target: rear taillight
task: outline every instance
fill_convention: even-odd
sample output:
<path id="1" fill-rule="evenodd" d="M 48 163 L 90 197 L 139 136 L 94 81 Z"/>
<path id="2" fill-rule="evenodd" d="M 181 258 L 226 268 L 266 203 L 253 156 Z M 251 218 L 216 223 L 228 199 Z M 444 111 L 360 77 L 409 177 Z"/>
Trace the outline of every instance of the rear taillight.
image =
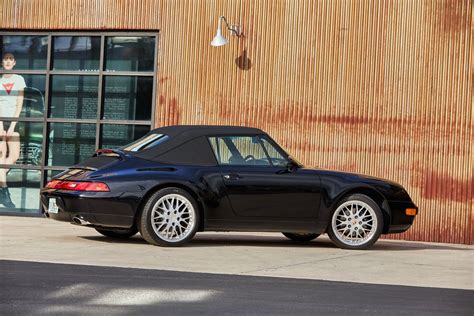
<path id="1" fill-rule="evenodd" d="M 46 186 L 47 189 L 57 189 L 61 190 L 80 191 L 106 192 L 110 191 L 108 186 L 104 183 L 100 182 L 83 182 L 71 181 L 51 180 Z"/>

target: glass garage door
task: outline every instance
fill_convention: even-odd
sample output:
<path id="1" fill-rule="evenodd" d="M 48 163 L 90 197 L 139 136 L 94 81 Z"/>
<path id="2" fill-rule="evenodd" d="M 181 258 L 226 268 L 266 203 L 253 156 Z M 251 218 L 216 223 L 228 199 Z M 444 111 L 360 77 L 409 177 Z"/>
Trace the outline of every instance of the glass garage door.
<path id="1" fill-rule="evenodd" d="M 0 32 L 0 54 L 2 58 L 0 75 L 0 214 L 31 215 L 40 215 L 39 190 L 53 176 L 68 167 L 88 158 L 99 148 L 116 148 L 139 138 L 148 132 L 153 124 L 155 103 L 156 61 L 158 37 L 157 33 L 120 33 L 114 32 L 90 33 L 40 33 Z"/>

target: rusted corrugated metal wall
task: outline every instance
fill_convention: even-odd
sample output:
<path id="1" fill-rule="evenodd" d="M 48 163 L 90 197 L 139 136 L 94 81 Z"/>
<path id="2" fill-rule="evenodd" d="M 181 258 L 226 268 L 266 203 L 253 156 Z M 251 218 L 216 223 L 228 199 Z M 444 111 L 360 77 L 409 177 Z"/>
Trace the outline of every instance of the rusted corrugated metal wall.
<path id="1" fill-rule="evenodd" d="M 394 180 L 405 185 L 420 208 L 420 213 L 411 231 L 393 238 L 474 244 L 473 177 L 473 76 L 473 1 L 424 1 L 420 0 L 392 1 L 322 1 L 228 0 L 224 1 L 78 0 L 1 0 L 0 27 L 18 29 L 160 29 L 156 125 L 179 124 L 239 124 L 263 128 L 269 132 L 293 154 L 309 165 L 369 174 Z M 241 24 L 245 36 L 241 39 L 231 38 L 228 46 L 213 49 L 209 44 L 215 33 L 218 17 L 222 13 L 231 22 Z"/>

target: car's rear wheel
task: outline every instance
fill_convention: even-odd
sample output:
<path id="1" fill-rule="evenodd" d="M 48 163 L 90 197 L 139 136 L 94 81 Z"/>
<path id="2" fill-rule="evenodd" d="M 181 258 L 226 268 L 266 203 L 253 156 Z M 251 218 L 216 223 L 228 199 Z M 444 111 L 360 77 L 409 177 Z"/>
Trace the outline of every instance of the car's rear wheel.
<path id="1" fill-rule="evenodd" d="M 138 231 L 136 228 L 126 229 L 109 229 L 95 228 L 97 232 L 98 232 L 103 235 L 108 237 L 115 238 L 124 239 L 129 238 L 135 235 Z"/>
<path id="2" fill-rule="evenodd" d="M 162 189 L 153 194 L 147 201 L 143 208 L 140 220 L 140 233 L 146 241 L 152 244 L 160 246 L 179 246 L 189 241 L 195 234 L 198 228 L 199 218 L 199 210 L 196 202 L 192 196 L 184 190 L 179 188 L 172 187 Z"/>
<path id="3" fill-rule="evenodd" d="M 343 199 L 339 204 L 333 214 L 328 229 L 328 234 L 331 240 L 338 246 L 345 249 L 366 249 L 370 247 L 377 241 L 381 234 L 383 227 L 383 216 L 379 206 L 368 196 L 361 194 L 354 194 Z"/>
<path id="4" fill-rule="evenodd" d="M 320 236 L 320 234 L 312 233 L 294 233 L 282 232 L 283 235 L 291 240 L 301 242 L 307 242 L 315 239 Z"/>

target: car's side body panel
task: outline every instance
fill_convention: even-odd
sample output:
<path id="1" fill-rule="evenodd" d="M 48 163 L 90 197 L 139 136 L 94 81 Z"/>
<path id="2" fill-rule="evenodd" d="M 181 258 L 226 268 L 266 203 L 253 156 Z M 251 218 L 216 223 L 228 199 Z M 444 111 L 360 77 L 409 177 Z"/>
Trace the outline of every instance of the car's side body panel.
<path id="1" fill-rule="evenodd" d="M 282 218 L 298 220 L 316 220 L 318 217 L 320 201 L 320 186 L 318 175 L 308 173 L 305 169 L 296 170 L 293 172 L 286 172 L 284 168 L 274 167 L 256 167 L 248 168 L 236 166 L 226 166 L 221 168 L 228 196 L 231 201 L 233 209 L 236 215 L 240 217 L 251 217 Z"/>
<path id="2" fill-rule="evenodd" d="M 316 191 L 302 194 L 315 196 L 305 201 L 301 201 L 297 192 L 298 187 L 292 188 L 282 195 L 274 185 L 264 186 L 262 182 L 259 190 L 255 191 L 243 184 L 254 196 L 266 192 L 279 198 L 278 202 L 283 202 L 282 196 L 290 202 L 285 202 L 289 208 L 292 201 L 301 203 L 298 207 L 309 210 L 309 215 L 298 218 L 294 216 L 284 216 L 280 213 L 263 215 L 270 206 L 264 201 L 269 200 L 269 196 L 265 195 L 259 198 L 260 202 L 256 207 L 254 199 L 244 198 L 240 205 L 245 209 L 255 209 L 256 215 L 247 216 L 235 213 L 228 196 L 228 190 L 224 182 L 220 169 L 216 167 L 202 167 L 163 165 L 145 161 L 124 163 L 90 174 L 95 180 L 106 182 L 112 192 L 74 192 L 43 189 L 42 194 L 43 206 L 47 210 L 48 199 L 53 197 L 57 199 L 61 215 L 51 214 L 51 218 L 60 220 L 71 221 L 73 217 L 80 216 L 94 225 L 110 227 L 132 227 L 136 212 L 139 212 L 144 198 L 157 189 L 166 186 L 178 186 L 186 189 L 192 193 L 197 199 L 204 212 L 204 229 L 225 230 L 246 230 L 261 229 L 269 231 L 278 231 L 285 228 L 295 229 L 299 231 L 314 230 L 317 226 L 317 212 L 319 205 L 319 182 L 316 177 L 313 185 L 309 185 L 309 179 L 307 187 Z M 109 216 L 118 215 L 120 219 L 110 219 L 102 223 L 97 218 L 105 219 Z M 77 180 L 78 177 L 71 176 L 64 179 Z M 138 164 L 140 168 L 129 168 Z"/>

